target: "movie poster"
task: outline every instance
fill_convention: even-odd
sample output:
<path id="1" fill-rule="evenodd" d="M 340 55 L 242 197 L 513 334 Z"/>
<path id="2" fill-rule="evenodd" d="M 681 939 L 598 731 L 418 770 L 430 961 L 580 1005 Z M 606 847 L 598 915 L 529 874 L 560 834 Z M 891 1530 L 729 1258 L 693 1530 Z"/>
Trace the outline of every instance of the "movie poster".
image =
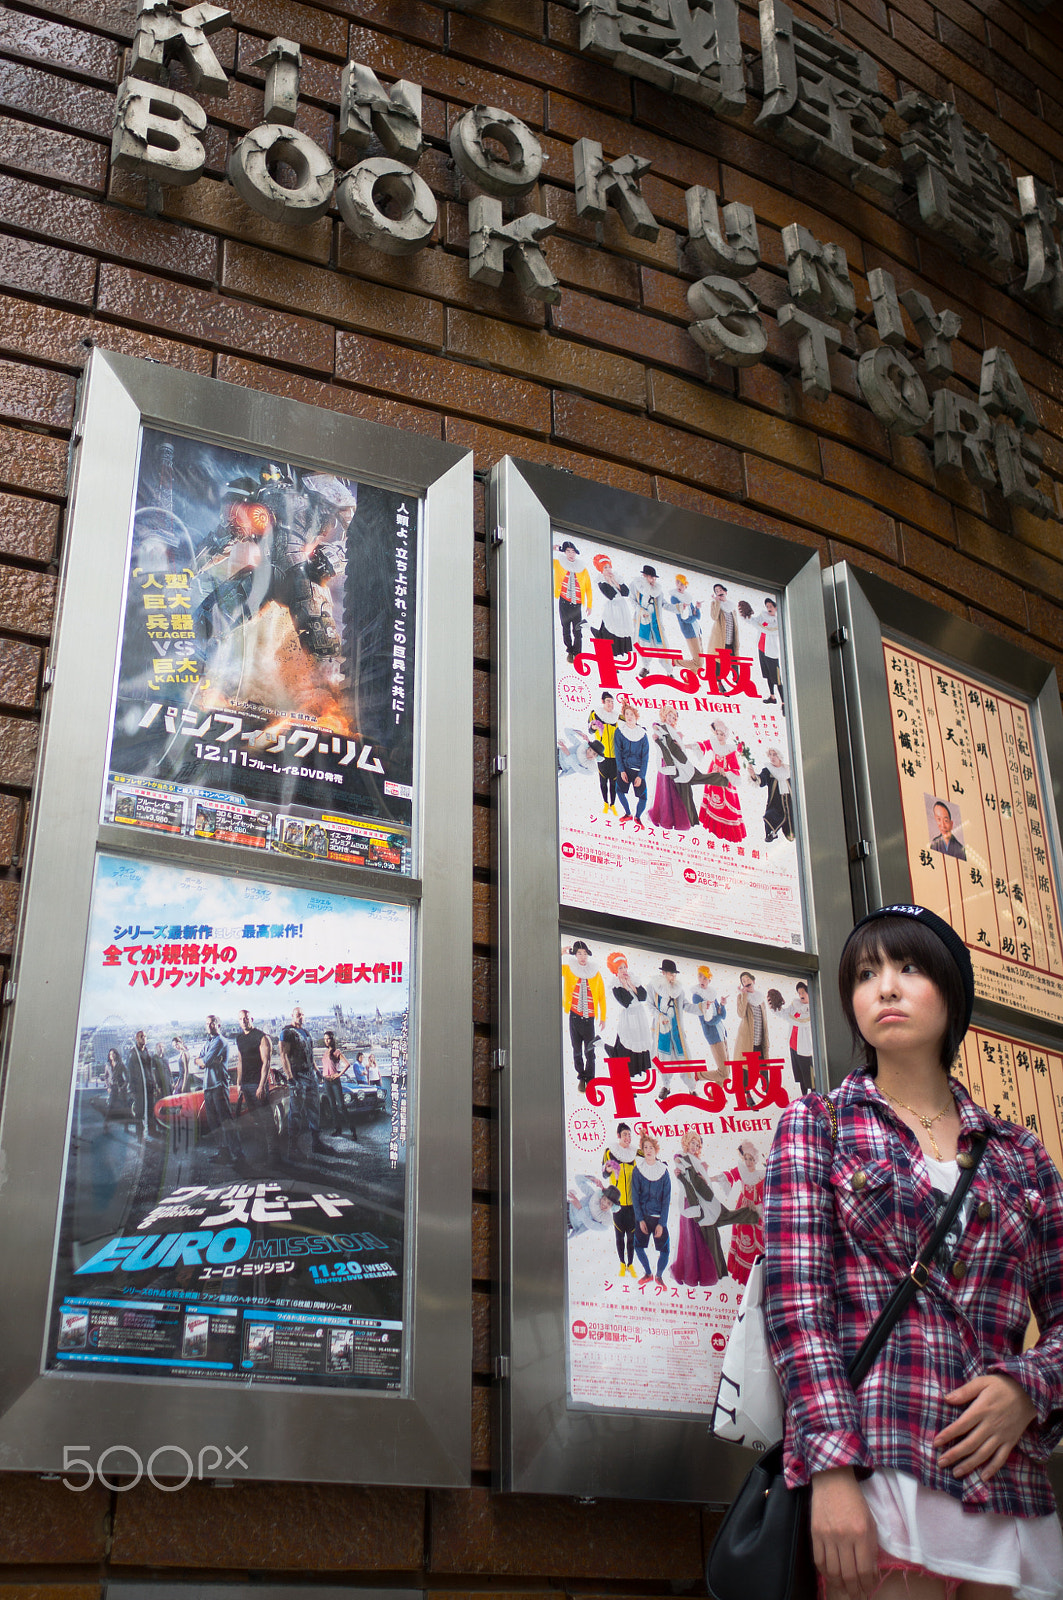
<path id="1" fill-rule="evenodd" d="M 1063 1054 L 981 1026 L 972 1026 L 963 1039 L 957 1075 L 977 1102 L 993 1115 L 1029 1129 L 1041 1140 L 1058 1170 L 1063 1174 Z"/>
<path id="2" fill-rule="evenodd" d="M 404 1382 L 404 1257 L 411 920 L 409 908 L 103 855 L 98 861 L 82 993 L 47 1360 L 50 1370 L 401 1392 Z"/>
<path id="3" fill-rule="evenodd" d="M 1043 786 L 1028 702 L 1006 694 L 974 675 L 957 671 L 912 648 L 884 640 L 883 645 L 913 898 L 939 913 L 962 935 L 972 956 L 977 995 L 1035 1016 L 1057 1020 L 1063 1003 L 1063 950 L 1060 939 L 1059 885 L 1054 856 L 1051 798 Z"/>
<path id="4" fill-rule="evenodd" d="M 416 594 L 419 500 L 352 479 L 145 428 L 142 437 L 104 818 L 119 825 L 393 872 L 412 871 Z"/>
<path id="5" fill-rule="evenodd" d="M 780 595 L 720 578 L 556 530 L 552 539 L 555 617 L 556 716 L 561 901 L 569 905 L 763 943 L 801 948 L 803 941 L 798 815 Z"/>
<path id="6" fill-rule="evenodd" d="M 778 1117 L 789 1102 L 814 1087 L 814 1037 L 808 980 L 770 971 L 660 955 L 643 947 L 562 936 L 562 1048 L 565 1120 L 568 1398 L 573 1407 L 708 1416 L 712 1411 L 724 1348 L 753 1259 L 763 1250 L 762 1208 L 765 1163 Z"/>

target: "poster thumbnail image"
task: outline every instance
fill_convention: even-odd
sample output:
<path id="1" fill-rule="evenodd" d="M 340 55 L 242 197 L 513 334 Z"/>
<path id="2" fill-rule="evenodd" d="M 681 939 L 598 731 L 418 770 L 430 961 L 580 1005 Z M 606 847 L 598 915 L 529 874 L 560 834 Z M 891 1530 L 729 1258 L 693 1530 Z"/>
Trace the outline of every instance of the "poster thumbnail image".
<path id="1" fill-rule="evenodd" d="M 803 926 L 792 733 L 779 594 L 554 529 L 552 540 L 561 900 L 574 906 L 787 947 L 802 946 Z"/>
<path id="2" fill-rule="evenodd" d="M 937 911 L 960 932 L 972 955 L 977 995 L 1035 1016 L 1057 1020 L 1063 1003 L 1063 948 L 1051 794 L 1044 785 L 1029 703 L 908 646 L 883 641 L 890 711 L 913 898 Z"/>
<path id="3" fill-rule="evenodd" d="M 416 583 L 419 501 L 338 475 L 147 428 L 143 430 L 104 817 L 121 825 L 389 871 L 410 872 L 413 811 Z"/>
<path id="4" fill-rule="evenodd" d="M 403 1383 L 410 913 L 406 908 L 103 855 L 98 862 L 80 1010 L 47 1361 L 52 1371 L 401 1391 Z"/>
<path id="5" fill-rule="evenodd" d="M 577 1407 L 698 1415 L 711 1414 L 724 1348 L 752 1262 L 761 1249 L 764 1166 L 776 1123 L 785 1105 L 814 1086 L 814 1053 L 809 984 L 797 976 L 662 955 L 642 947 L 563 936 L 561 952 L 565 1144 L 566 1312 L 569 1403 Z"/>

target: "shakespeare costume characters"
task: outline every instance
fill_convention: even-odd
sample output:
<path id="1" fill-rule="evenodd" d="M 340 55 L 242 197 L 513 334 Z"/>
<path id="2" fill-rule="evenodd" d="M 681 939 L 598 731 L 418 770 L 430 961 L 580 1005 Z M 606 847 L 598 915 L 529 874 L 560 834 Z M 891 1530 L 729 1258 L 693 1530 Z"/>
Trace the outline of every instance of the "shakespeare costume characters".
<path id="1" fill-rule="evenodd" d="M 605 1025 L 605 995 L 603 981 L 597 964 L 593 959 L 585 941 L 576 940 L 566 953 L 562 968 L 563 990 L 563 1009 L 568 1019 L 574 1066 L 580 1092 L 585 1094 L 587 1084 L 594 1075 L 596 1024 Z"/>
<path id="2" fill-rule="evenodd" d="M 711 969 L 701 965 L 698 969 L 698 985 L 692 992 L 688 1010 L 698 1016 L 703 1035 L 716 1068 L 715 1072 L 709 1075 L 716 1081 L 723 1081 L 727 1078 L 726 1008 L 713 986 Z"/>
<path id="3" fill-rule="evenodd" d="M 615 1057 L 627 1057 L 629 1075 L 634 1078 L 646 1075 L 650 1070 L 653 1045 L 653 1022 L 647 1002 L 649 997 L 647 988 L 633 978 L 629 971 L 626 958 L 620 951 L 609 954 L 606 964 L 614 979 L 611 994 L 618 1007 L 616 1036 L 610 1053 Z"/>
<path id="4" fill-rule="evenodd" d="M 598 575 L 597 587 L 605 601 L 600 625 L 592 630 L 593 635 L 610 641 L 614 657 L 630 655 L 632 648 L 632 613 L 629 599 L 630 591 L 628 585 L 620 581 L 613 568 L 608 556 L 599 553 L 592 561 Z"/>
<path id="5" fill-rule="evenodd" d="M 727 588 L 722 584 L 715 584 L 713 591 L 713 597 L 709 609 L 710 618 L 713 625 L 709 635 L 706 651 L 711 654 L 725 649 L 737 656 L 739 652 L 737 621 L 735 603 L 729 598 Z"/>
<path id="6" fill-rule="evenodd" d="M 714 721 L 710 726 L 710 738 L 698 747 L 709 756 L 708 781 L 705 785 L 699 816 L 702 825 L 717 837 L 732 842 L 739 842 L 747 836 L 738 793 L 733 781 L 739 770 L 737 743 L 722 721 Z"/>
<path id="7" fill-rule="evenodd" d="M 763 817 L 766 843 L 772 843 L 781 836 L 788 841 L 795 839 L 790 767 L 779 750 L 772 748 L 767 751 L 767 763 L 758 773 L 751 764 L 749 770 L 750 779 L 766 791 L 766 803 Z"/>
<path id="8" fill-rule="evenodd" d="M 674 1156 L 674 1171 L 683 1193 L 680 1226 L 680 1241 L 672 1271 L 677 1282 L 686 1285 L 711 1286 L 728 1274 L 718 1229 L 726 1225 L 758 1223 L 760 1214 L 750 1206 L 726 1207 L 715 1190 L 726 1180 L 711 1176 L 701 1158 L 702 1142 L 699 1133 L 688 1129 L 681 1139 L 681 1151 Z"/>
<path id="9" fill-rule="evenodd" d="M 740 1181 L 741 1187 L 737 1202 L 738 1209 L 749 1208 L 757 1213 L 756 1222 L 737 1223 L 733 1226 L 727 1261 L 727 1273 L 738 1283 L 743 1285 L 747 1283 L 753 1263 L 764 1251 L 763 1216 L 764 1168 L 759 1165 L 755 1147 L 748 1142 L 738 1147 L 742 1166 L 729 1170 L 723 1175 L 733 1184 Z"/>
<path id="10" fill-rule="evenodd" d="M 554 594 L 557 601 L 563 641 L 570 664 L 582 649 L 582 628 L 584 609 L 589 613 L 592 603 L 592 593 L 590 576 L 575 544 L 566 539 L 556 551 L 553 564 Z"/>
<path id="11" fill-rule="evenodd" d="M 774 704 L 781 702 L 785 711 L 782 683 L 780 673 L 780 646 L 778 608 L 776 601 L 769 597 L 765 597 L 763 611 L 753 619 L 754 626 L 759 628 L 758 651 L 760 666 L 769 692 L 764 698 L 765 703 Z"/>
<path id="12" fill-rule="evenodd" d="M 661 648 L 664 644 L 663 618 L 665 613 L 670 607 L 663 587 L 653 566 L 647 564 L 643 568 L 634 593 L 638 624 L 637 635 L 639 644 L 653 648 Z"/>
<path id="13" fill-rule="evenodd" d="M 694 826 L 699 818 L 691 790 L 691 782 L 697 770 L 684 748 L 678 725 L 678 713 L 670 707 L 660 722 L 653 723 L 651 733 L 659 758 L 654 802 L 649 812 L 649 820 L 656 827 L 683 832 Z"/>
<path id="14" fill-rule="evenodd" d="M 700 629 L 702 611 L 701 604 L 689 598 L 689 584 L 685 575 L 677 573 L 669 604 L 677 619 L 686 655 L 695 671 L 700 671 L 702 651 L 703 647 Z"/>
<path id="15" fill-rule="evenodd" d="M 649 742 L 646 731 L 638 723 L 638 709 L 626 702 L 615 731 L 614 752 L 617 768 L 617 793 L 624 815 L 621 820 L 621 826 L 632 818 L 627 796 L 632 789 L 636 795 L 635 831 L 642 831 L 644 826 L 641 819 L 646 806 L 649 756 Z"/>

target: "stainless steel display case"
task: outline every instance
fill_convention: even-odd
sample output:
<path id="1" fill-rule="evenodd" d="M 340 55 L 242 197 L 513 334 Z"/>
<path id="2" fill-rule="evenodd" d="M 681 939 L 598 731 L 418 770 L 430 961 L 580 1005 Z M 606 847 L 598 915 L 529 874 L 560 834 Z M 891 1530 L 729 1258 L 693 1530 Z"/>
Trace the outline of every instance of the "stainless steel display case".
<path id="1" fill-rule="evenodd" d="M 498 939 L 501 1160 L 500 1422 L 498 1475 L 502 1487 L 523 1491 L 727 1503 L 748 1467 L 748 1454 L 711 1438 L 705 1418 L 578 1410 L 567 1404 L 565 1303 L 564 1179 L 559 931 L 630 940 L 656 949 L 812 975 L 820 1059 L 840 1076 L 849 1058 L 848 1038 L 834 996 L 832 976 L 819 986 L 816 973 L 833 974 L 851 918 L 818 557 L 799 545 L 578 479 L 570 474 L 506 459 L 492 473 L 488 527 L 492 530 L 492 595 L 496 610 Z M 559 902 L 554 653 L 556 610 L 551 579 L 551 537 L 559 533 L 598 539 L 636 553 L 780 591 L 788 654 L 791 762 L 806 846 L 801 865 L 806 916 L 800 949 L 693 935 L 680 928 L 588 912 Z"/>
<path id="2" fill-rule="evenodd" d="M 824 586 L 832 646 L 831 655 L 854 911 L 857 918 L 874 907 L 910 899 L 913 891 L 882 642 L 895 641 L 940 661 L 946 670 L 967 671 L 1022 703 L 1030 720 L 1034 758 L 1045 800 L 1047 864 L 1057 888 L 1061 884 L 1059 843 L 1063 816 L 1063 717 L 1057 673 L 1046 661 L 962 619 L 844 563 L 825 571 Z M 1023 1011 L 978 994 L 976 1013 L 1007 1023 L 1023 1019 Z"/>
<path id="3" fill-rule="evenodd" d="M 197 1454 L 216 1441 L 247 1448 L 242 1470 L 252 1478 L 445 1485 L 469 1482 L 471 1382 L 470 1110 L 471 994 L 472 461 L 467 452 L 325 410 L 120 356 L 94 352 L 86 372 L 73 439 L 72 490 L 57 628 L 49 662 L 47 695 L 5 1040 L 0 1207 L 0 1290 L 7 1313 L 0 1405 L 0 1464 L 5 1470 L 61 1471 L 68 1448 L 91 1463 L 116 1444 L 131 1452 L 107 1460 L 111 1476 L 132 1470 L 162 1445 Z M 414 987 L 409 1035 L 417 1085 L 410 1106 L 405 1301 L 411 1331 L 403 1393 L 394 1396 L 352 1391 L 45 1374 L 42 1361 L 67 1133 L 67 1109 L 94 863 L 100 849 L 276 880 L 410 905 L 414 915 Z M 122 620 L 128 532 L 141 428 L 147 424 L 361 479 L 424 498 L 420 599 L 419 741 L 415 768 L 422 804 L 413 878 L 188 840 L 173 840 L 100 822 L 118 638 Z"/>

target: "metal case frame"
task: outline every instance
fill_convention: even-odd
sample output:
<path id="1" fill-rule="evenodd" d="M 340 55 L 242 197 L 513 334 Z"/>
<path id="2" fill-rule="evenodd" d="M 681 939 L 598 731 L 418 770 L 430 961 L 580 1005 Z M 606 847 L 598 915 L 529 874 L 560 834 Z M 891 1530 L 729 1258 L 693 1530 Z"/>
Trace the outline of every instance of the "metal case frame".
<path id="1" fill-rule="evenodd" d="M 572 1410 L 566 1404 L 564 1239 L 559 1207 L 564 1185 L 560 1018 L 559 925 L 592 936 L 618 932 L 676 954 L 702 954 L 809 973 L 835 971 L 850 913 L 848 884 L 838 848 L 842 819 L 818 556 L 799 545 L 575 478 L 567 473 L 506 459 L 491 473 L 489 525 L 493 529 L 497 740 L 506 764 L 497 784 L 499 923 L 498 1041 L 506 1062 L 500 1076 L 502 1237 L 499 1347 L 509 1368 L 500 1389 L 499 1480 L 509 1490 L 726 1503 L 748 1469 L 748 1455 L 711 1437 L 705 1420 Z M 551 531 L 557 528 L 781 589 L 794 702 L 800 705 L 792 752 L 810 848 L 805 866 L 806 947 L 802 952 L 704 936 L 559 905 L 554 676 L 554 607 L 550 561 Z M 848 1038 L 831 983 L 818 987 L 819 1058 L 848 1058 Z"/>
<path id="2" fill-rule="evenodd" d="M 1063 713 L 1056 670 L 1047 662 L 950 613 L 911 596 L 883 580 L 842 563 L 823 572 L 824 591 L 833 644 L 831 662 L 840 753 L 843 761 L 843 787 L 854 911 L 857 918 L 880 905 L 909 900 L 911 893 L 882 641 L 884 631 L 942 655 L 946 663 L 968 668 L 996 681 L 1007 690 L 1029 698 L 1032 725 L 1038 730 L 1042 780 L 1053 801 L 1050 845 L 1058 878 L 1061 866 L 1060 838 L 1063 834 Z M 1024 1043 L 1063 1046 L 1063 1018 L 1059 1027 L 978 996 L 973 1018 Z M 1056 1449 L 1049 1468 L 1058 1503 L 1063 1495 L 1063 1453 Z"/>
<path id="3" fill-rule="evenodd" d="M 145 1458 L 162 1443 L 195 1452 L 220 1436 L 248 1446 L 248 1475 L 254 1478 L 461 1486 L 470 1480 L 471 1340 L 471 1154 L 469 1064 L 471 1059 L 472 463 L 469 452 L 311 406 L 97 350 L 88 365 L 77 419 L 64 570 L 36 782 L 30 854 L 16 944 L 14 997 L 5 1038 L 0 1205 L 0 1295 L 9 1310 L 0 1397 L 0 1463 L 7 1470 L 52 1471 L 63 1466 L 63 1445 L 77 1442 L 89 1458 L 119 1440 Z M 67 1106 L 95 857 L 100 849 L 405 903 L 415 910 L 410 1044 L 418 1082 L 410 1118 L 406 1269 L 410 1346 L 404 1397 L 324 1390 L 42 1374 L 42 1351 L 67 1133 Z M 313 463 L 424 497 L 419 678 L 421 811 L 418 879 L 285 858 L 187 840 L 163 842 L 100 823 L 115 656 L 122 617 L 128 521 L 142 423 Z"/>
<path id="4" fill-rule="evenodd" d="M 997 682 L 1002 688 L 1030 699 L 1031 720 L 1040 733 L 1041 777 L 1054 802 L 1050 841 L 1058 882 L 1061 869 L 1060 837 L 1063 833 L 1063 713 L 1055 669 L 1047 662 L 954 615 L 915 598 L 880 579 L 841 563 L 823 573 L 826 605 L 837 648 L 831 651 L 839 749 L 843 754 L 843 783 L 854 912 L 857 918 L 880 905 L 907 900 L 912 892 L 907 860 L 882 641 L 884 634 L 898 635 Z M 980 997 L 975 1001 L 978 1015 L 1006 1023 L 1024 1020 L 1012 1009 Z"/>

